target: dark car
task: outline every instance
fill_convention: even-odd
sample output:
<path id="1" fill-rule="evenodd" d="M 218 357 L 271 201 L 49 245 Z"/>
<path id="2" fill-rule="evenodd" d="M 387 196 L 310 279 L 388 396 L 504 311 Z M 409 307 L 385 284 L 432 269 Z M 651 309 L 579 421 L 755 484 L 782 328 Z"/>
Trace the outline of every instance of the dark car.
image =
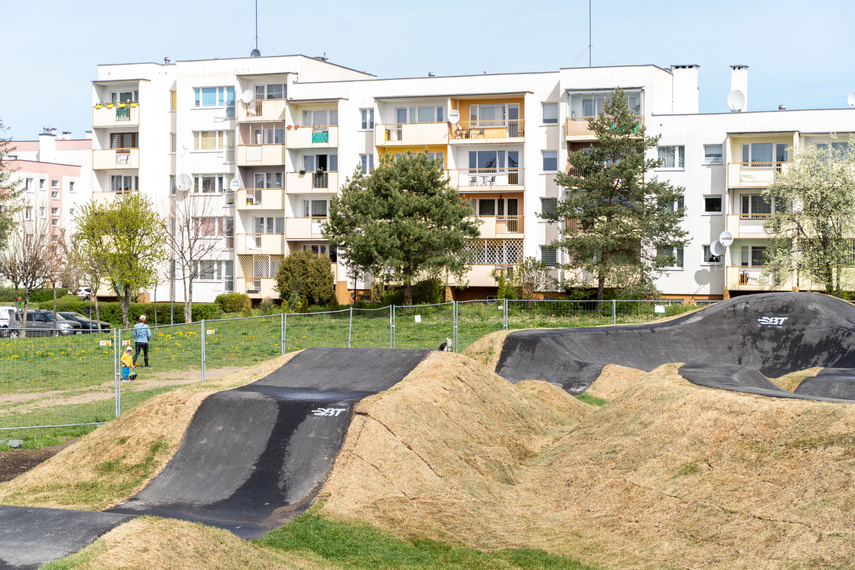
<path id="1" fill-rule="evenodd" d="M 68 319 L 58 313 L 55 322 L 52 311 L 42 310 L 31 310 L 27 312 L 25 328 L 27 337 L 44 336 L 52 336 L 82 334 L 81 324 L 74 320 Z"/>
<path id="2" fill-rule="evenodd" d="M 67 319 L 73 320 L 80 323 L 83 333 L 100 332 L 109 332 L 111 329 L 111 325 L 106 322 L 92 319 L 78 312 L 66 312 L 65 311 L 57 313 Z"/>

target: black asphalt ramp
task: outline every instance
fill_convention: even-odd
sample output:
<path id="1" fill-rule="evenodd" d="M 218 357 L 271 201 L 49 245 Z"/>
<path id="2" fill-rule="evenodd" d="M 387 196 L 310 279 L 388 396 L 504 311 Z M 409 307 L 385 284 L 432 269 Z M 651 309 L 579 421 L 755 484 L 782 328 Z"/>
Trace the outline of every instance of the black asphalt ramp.
<path id="1" fill-rule="evenodd" d="M 47 562 L 63 558 L 85 547 L 98 537 L 134 517 L 126 515 L 109 513 L 9 506 L 0 505 L 0 570 L 14 569 L 18 570 L 35 569 Z"/>
<path id="2" fill-rule="evenodd" d="M 794 397 L 791 393 L 778 389 L 766 379 L 813 367 L 855 368 L 855 307 L 844 301 L 816 293 L 768 293 L 733 298 L 692 314 L 661 323 L 573 329 L 547 329 L 513 332 L 506 339 L 496 369 L 497 373 L 513 382 L 529 379 L 544 380 L 559 385 L 572 394 L 581 393 L 597 378 L 605 365 L 616 364 L 649 371 L 663 364 L 677 362 L 692 364 L 685 370 L 705 385 L 726 389 L 786 397 Z M 826 382 L 812 394 L 804 393 L 800 397 L 839 398 L 844 394 L 855 393 L 855 388 L 832 390 L 832 383 Z M 715 367 L 703 372 L 704 365 Z M 735 365 L 739 368 L 727 368 L 723 365 Z"/>
<path id="3" fill-rule="evenodd" d="M 364 397 L 388 389 L 408 375 L 430 351 L 421 350 L 351 349 L 306 349 L 276 371 L 253 384 L 208 396 L 199 407 L 175 456 L 159 475 L 137 495 L 108 512 L 154 515 L 198 522 L 226 529 L 243 538 L 255 538 L 283 524 L 310 506 L 330 472 L 351 420 L 354 405 Z"/>

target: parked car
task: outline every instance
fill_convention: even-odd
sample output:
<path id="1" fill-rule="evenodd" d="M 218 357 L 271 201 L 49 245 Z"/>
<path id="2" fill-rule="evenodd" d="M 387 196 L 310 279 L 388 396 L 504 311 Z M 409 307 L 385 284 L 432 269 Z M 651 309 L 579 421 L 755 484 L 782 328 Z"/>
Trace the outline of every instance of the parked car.
<path id="1" fill-rule="evenodd" d="M 78 312 L 63 312 L 58 313 L 63 317 L 80 323 L 84 333 L 96 332 L 100 331 L 107 332 L 111 330 L 111 325 L 106 322 L 92 319 Z"/>
<path id="2" fill-rule="evenodd" d="M 13 337 L 10 333 L 10 329 L 17 329 L 16 307 L 8 306 L 0 306 L 0 337 L 11 337 L 15 338 L 18 336 L 16 332 Z"/>
<path id="3" fill-rule="evenodd" d="M 81 324 L 74 320 L 65 318 L 58 312 L 55 323 L 52 311 L 42 310 L 31 310 L 27 312 L 25 325 L 27 336 L 52 336 L 82 334 L 82 329 Z"/>
<path id="4" fill-rule="evenodd" d="M 80 287 L 77 292 L 77 295 L 81 300 L 88 301 L 91 299 L 92 291 L 90 287 Z"/>

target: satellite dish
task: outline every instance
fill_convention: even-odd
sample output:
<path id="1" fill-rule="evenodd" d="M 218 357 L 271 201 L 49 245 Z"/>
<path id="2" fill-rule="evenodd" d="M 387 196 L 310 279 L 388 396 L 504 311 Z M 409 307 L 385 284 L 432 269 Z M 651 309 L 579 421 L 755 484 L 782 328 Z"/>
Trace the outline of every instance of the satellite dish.
<path id="1" fill-rule="evenodd" d="M 178 176 L 176 182 L 176 188 L 181 192 L 186 192 L 191 188 L 193 181 L 190 175 L 185 173 Z"/>
<path id="2" fill-rule="evenodd" d="M 710 251 L 712 255 L 717 256 L 721 256 L 724 251 L 724 247 L 722 243 L 717 241 L 710 245 Z"/>
<path id="3" fill-rule="evenodd" d="M 232 178 L 230 182 L 230 190 L 233 192 L 237 192 L 240 188 L 240 181 L 236 178 Z"/>
<path id="4" fill-rule="evenodd" d="M 241 93 L 240 98 L 241 102 L 248 104 L 253 101 L 253 97 L 254 97 L 252 90 L 248 89 Z"/>
<path id="5" fill-rule="evenodd" d="M 453 125 L 455 125 L 459 122 L 460 116 L 459 111 L 457 110 L 450 110 L 448 114 L 448 122 Z"/>
<path id="6" fill-rule="evenodd" d="M 727 99 L 727 103 L 729 108 L 733 111 L 739 112 L 744 108 L 745 102 L 745 96 L 743 92 L 739 90 L 734 90 L 729 93 Z"/>
<path id="7" fill-rule="evenodd" d="M 728 231 L 723 231 L 720 235 L 718 241 L 725 247 L 730 246 L 733 242 L 734 237 L 732 233 Z"/>
<path id="8" fill-rule="evenodd" d="M 847 102 L 849 106 L 855 108 L 855 90 L 848 95 Z"/>

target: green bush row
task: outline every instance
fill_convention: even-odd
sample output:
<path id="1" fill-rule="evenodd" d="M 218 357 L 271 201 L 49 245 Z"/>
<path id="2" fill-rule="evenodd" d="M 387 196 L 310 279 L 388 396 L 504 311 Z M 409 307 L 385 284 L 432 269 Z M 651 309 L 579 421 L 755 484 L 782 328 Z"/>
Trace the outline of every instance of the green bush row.
<path id="1" fill-rule="evenodd" d="M 136 323 L 140 315 L 146 315 L 149 326 L 170 324 L 170 303 L 160 303 L 156 305 L 157 314 L 155 316 L 155 305 L 151 303 L 131 303 L 129 309 L 129 320 L 131 325 Z M 72 296 L 66 296 L 57 300 L 57 311 L 71 311 L 80 313 L 87 316 L 91 313 L 93 320 L 95 316 L 95 303 L 86 301 L 82 301 Z M 100 320 L 107 322 L 114 326 L 121 326 L 122 321 L 121 310 L 118 302 L 98 302 Z M 194 303 L 192 309 L 192 321 L 198 321 L 220 317 L 222 312 L 216 303 Z M 174 303 L 174 323 L 184 323 L 183 303 Z M 53 303 L 52 299 L 38 304 L 39 309 L 53 310 Z"/>
<path id="2" fill-rule="evenodd" d="M 23 298 L 23 292 L 17 293 L 14 288 L 8 287 L 0 287 L 0 304 L 9 305 L 16 303 L 18 295 Z M 36 303 L 45 302 L 53 299 L 53 289 L 40 289 L 33 291 L 30 295 L 30 303 Z M 68 290 L 64 288 L 57 290 L 57 298 L 64 296 Z"/>

